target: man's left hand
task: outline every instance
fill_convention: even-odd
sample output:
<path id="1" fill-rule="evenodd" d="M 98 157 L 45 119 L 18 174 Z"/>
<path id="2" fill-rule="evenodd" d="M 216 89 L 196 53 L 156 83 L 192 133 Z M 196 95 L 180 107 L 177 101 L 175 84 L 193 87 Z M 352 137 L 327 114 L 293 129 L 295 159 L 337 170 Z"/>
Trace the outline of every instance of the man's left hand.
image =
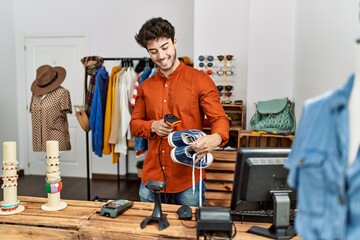
<path id="1" fill-rule="evenodd" d="M 193 147 L 194 151 L 198 153 L 198 155 L 195 161 L 197 162 L 207 154 L 212 151 L 218 146 L 221 144 L 222 140 L 221 136 L 217 133 L 213 133 L 215 134 L 207 135 L 203 136 L 199 138 L 192 144 L 192 149 Z"/>

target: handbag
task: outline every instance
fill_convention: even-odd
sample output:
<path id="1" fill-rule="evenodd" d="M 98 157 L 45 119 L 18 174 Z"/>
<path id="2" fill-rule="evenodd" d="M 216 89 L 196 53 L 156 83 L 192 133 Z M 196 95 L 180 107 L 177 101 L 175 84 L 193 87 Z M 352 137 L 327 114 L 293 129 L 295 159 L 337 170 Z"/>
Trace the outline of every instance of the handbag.
<path id="1" fill-rule="evenodd" d="M 81 106 L 77 106 L 79 105 L 74 106 L 75 110 L 75 115 L 79 124 L 84 131 L 87 132 L 90 130 L 89 118 L 88 117 L 85 105 L 85 102 L 86 96 L 85 96 L 87 84 L 86 82 L 87 76 L 87 66 L 88 62 L 87 58 L 83 58 L 81 61 L 84 65 L 85 72 L 84 73 L 84 81 L 83 100 L 83 105 Z"/>
<path id="2" fill-rule="evenodd" d="M 257 131 L 264 131 L 269 133 L 278 134 L 290 134 L 295 132 L 296 126 L 296 121 L 294 113 L 294 102 L 290 101 L 287 97 L 285 98 L 268 100 L 266 101 L 259 101 L 255 103 L 256 107 L 256 111 L 250 120 L 250 124 L 253 129 Z"/>
<path id="3" fill-rule="evenodd" d="M 75 107 L 75 115 L 77 119 L 77 120 L 84 131 L 87 132 L 90 130 L 89 120 L 84 106 L 77 106 L 79 105 L 73 107 Z"/>

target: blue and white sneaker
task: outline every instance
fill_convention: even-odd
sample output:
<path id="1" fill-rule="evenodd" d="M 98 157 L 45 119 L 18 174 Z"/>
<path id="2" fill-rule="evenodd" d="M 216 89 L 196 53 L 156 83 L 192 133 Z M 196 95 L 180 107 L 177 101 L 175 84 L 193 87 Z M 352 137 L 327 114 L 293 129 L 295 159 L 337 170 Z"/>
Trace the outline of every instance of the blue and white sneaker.
<path id="1" fill-rule="evenodd" d="M 212 164 L 213 160 L 213 156 L 210 152 L 204 157 L 198 161 L 199 162 L 194 163 L 195 157 L 196 159 L 197 153 L 190 147 L 192 146 L 179 146 L 181 147 L 176 147 L 171 150 L 171 157 L 174 162 L 192 167 L 199 168 L 206 168 Z"/>
<path id="2" fill-rule="evenodd" d="M 195 129 L 189 129 L 191 130 L 176 131 L 169 134 L 168 138 L 168 142 L 171 147 L 176 147 L 193 145 L 191 144 L 196 141 L 199 137 L 207 135 L 205 133 L 199 130 Z"/>

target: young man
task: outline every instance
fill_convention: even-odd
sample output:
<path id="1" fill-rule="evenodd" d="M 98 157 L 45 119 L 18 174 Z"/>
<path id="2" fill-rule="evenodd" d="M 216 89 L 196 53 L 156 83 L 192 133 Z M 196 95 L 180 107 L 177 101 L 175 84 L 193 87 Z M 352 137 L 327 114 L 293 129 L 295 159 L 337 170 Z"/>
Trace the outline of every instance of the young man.
<path id="1" fill-rule="evenodd" d="M 171 132 L 194 129 L 203 130 L 203 119 L 205 113 L 211 124 L 211 133 L 200 137 L 191 145 L 192 151 L 196 152 L 196 161 L 206 158 L 215 147 L 225 145 L 229 137 L 229 123 L 219 99 L 218 91 L 212 79 L 202 71 L 187 66 L 177 58 L 176 49 L 175 29 L 168 21 L 159 17 L 146 21 L 135 38 L 138 43 L 147 50 L 152 61 L 157 66 L 159 71 L 153 76 L 147 79 L 140 85 L 130 125 L 131 132 L 135 136 L 149 139 L 149 146 L 144 163 L 142 181 L 139 192 L 141 201 L 154 201 L 154 194 L 144 186 L 148 180 L 167 182 L 162 192 L 162 202 L 184 205 L 198 206 L 203 204 L 205 197 L 204 170 L 195 171 L 195 188 L 194 193 L 192 187 L 193 179 L 192 175 L 193 169 L 188 166 L 174 162 L 170 155 L 172 148 L 168 142 L 168 136 Z M 165 114 L 172 114 L 181 119 L 181 124 L 174 127 L 167 125 L 164 120 Z M 199 186 L 203 187 L 199 193 Z M 200 185 L 200 175 L 202 177 Z"/>

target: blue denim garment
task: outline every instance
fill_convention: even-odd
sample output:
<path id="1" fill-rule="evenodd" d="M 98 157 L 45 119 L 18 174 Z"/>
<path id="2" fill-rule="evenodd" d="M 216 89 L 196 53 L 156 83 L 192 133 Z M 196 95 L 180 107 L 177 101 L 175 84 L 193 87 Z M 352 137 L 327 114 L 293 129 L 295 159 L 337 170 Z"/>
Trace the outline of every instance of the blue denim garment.
<path id="1" fill-rule="evenodd" d="M 160 195 L 161 201 L 162 203 L 173 204 L 182 205 L 195 206 L 199 206 L 199 197 L 200 191 L 199 193 L 200 182 L 198 182 L 195 186 L 195 192 L 193 193 L 192 187 L 182 192 L 176 193 L 161 193 Z M 154 202 L 155 197 L 153 192 L 147 188 L 146 187 L 142 182 L 139 189 L 139 194 L 141 202 Z M 201 200 L 203 205 L 205 201 L 205 195 L 206 189 L 205 182 L 206 181 L 202 180 L 202 196 Z M 166 191 L 166 186 L 165 189 Z"/>
<path id="2" fill-rule="evenodd" d="M 305 102 L 302 114 L 289 157 L 284 166 L 289 169 L 288 184 L 297 189 L 297 206 L 298 212 L 295 223 L 296 230 L 303 239 L 360 239 L 360 163 L 359 152 L 354 163 L 348 167 L 349 123 L 349 114 L 348 103 L 355 76 L 351 76 L 347 83 L 339 88 Z"/>
<path id="3" fill-rule="evenodd" d="M 134 150 L 137 151 L 144 151 L 144 152 L 148 150 L 148 139 L 138 138 L 140 137 L 135 137 L 135 141 Z M 152 69 L 147 67 L 143 71 L 140 75 L 139 86 L 140 86 L 143 81 L 150 77 L 151 73 L 152 73 Z"/>
<path id="4" fill-rule="evenodd" d="M 101 67 L 97 72 L 95 86 L 93 99 L 91 107 L 90 115 L 89 119 L 91 132 L 92 132 L 92 150 L 97 156 L 102 157 L 103 141 L 104 122 L 107 92 L 109 79 L 109 75 L 105 67 Z"/>

